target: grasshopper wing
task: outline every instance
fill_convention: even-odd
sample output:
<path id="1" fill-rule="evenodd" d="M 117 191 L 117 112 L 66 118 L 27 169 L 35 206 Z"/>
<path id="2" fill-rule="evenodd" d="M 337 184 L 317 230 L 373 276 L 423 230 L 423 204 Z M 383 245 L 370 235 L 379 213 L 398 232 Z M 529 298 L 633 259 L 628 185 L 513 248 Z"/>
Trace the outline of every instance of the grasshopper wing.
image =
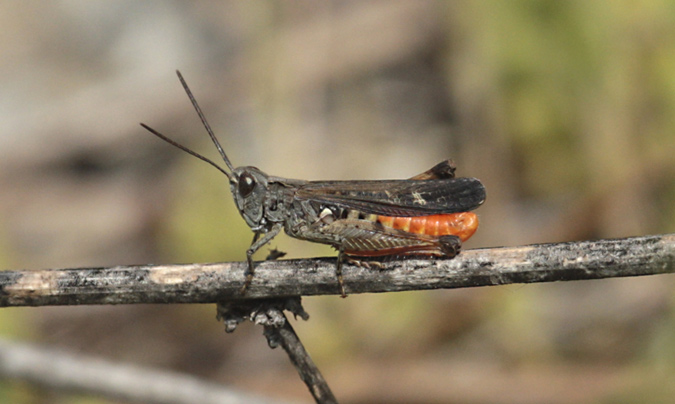
<path id="1" fill-rule="evenodd" d="M 452 213 L 469 211 L 475 209 L 484 202 L 486 195 L 485 188 L 479 180 L 474 178 L 446 178 L 429 180 L 386 180 L 364 181 L 314 181 L 300 187 L 295 193 L 295 197 L 300 200 L 305 200 L 373 214 L 404 217 L 422 216 L 445 213 Z"/>

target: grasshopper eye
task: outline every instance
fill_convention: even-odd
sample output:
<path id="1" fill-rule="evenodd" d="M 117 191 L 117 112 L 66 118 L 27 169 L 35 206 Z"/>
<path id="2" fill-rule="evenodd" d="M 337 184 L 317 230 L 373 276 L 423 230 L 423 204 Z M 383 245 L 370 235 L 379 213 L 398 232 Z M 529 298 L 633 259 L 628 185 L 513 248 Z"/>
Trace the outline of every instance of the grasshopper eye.
<path id="1" fill-rule="evenodd" d="M 246 197 L 251 194 L 256 184 L 255 179 L 249 173 L 243 173 L 239 178 L 238 185 L 238 189 L 239 193 L 242 197 Z"/>

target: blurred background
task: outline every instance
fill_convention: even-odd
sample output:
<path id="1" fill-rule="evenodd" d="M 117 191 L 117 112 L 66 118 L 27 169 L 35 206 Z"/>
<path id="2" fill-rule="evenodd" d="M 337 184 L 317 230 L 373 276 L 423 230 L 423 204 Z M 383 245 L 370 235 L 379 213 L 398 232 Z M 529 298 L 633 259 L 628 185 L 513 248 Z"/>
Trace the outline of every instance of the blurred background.
<path id="1" fill-rule="evenodd" d="M 306 179 L 373 179 L 410 177 L 449 157 L 457 163 L 459 176 L 479 177 L 488 189 L 488 201 L 478 210 L 481 226 L 466 248 L 632 236 L 675 232 L 675 2 L 671 1 L 399 1 L 104 1 L 2 1 L 0 12 L 0 269 L 29 269 L 243 260 L 252 235 L 233 205 L 226 178 L 211 167 L 153 137 L 138 125 L 141 121 L 213 159 L 218 158 L 174 73 L 180 68 L 234 165 L 254 165 L 273 175 Z M 293 324 L 341 403 L 671 403 L 675 394 L 675 277 L 665 275 L 640 278 L 407 293 L 304 298 L 310 320 Z M 131 363 L 185 372 L 246 391 L 307 403 L 312 400 L 282 350 L 269 350 L 259 327 L 244 323 L 233 335 L 226 335 L 212 305 L 140 306 L 13 308 L 0 310 L 0 337 Z M 0 403 L 115 403 L 106 399 L 52 391 L 16 381 L 0 380 Z M 288 258 L 335 255 L 330 248 L 283 237 L 269 245 L 288 252 Z"/>

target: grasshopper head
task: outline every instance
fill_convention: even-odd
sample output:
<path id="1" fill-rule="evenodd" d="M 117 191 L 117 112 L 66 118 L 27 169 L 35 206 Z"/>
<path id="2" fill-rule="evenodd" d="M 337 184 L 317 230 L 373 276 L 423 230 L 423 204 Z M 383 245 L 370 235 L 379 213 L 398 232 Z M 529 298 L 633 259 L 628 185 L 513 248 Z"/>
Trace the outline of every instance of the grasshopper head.
<path id="1" fill-rule="evenodd" d="M 230 178 L 231 189 L 235 202 L 240 213 L 247 223 L 254 231 L 261 229 L 264 225 L 264 205 L 268 187 L 268 176 L 263 172 L 255 167 L 246 166 L 234 169 Z"/>

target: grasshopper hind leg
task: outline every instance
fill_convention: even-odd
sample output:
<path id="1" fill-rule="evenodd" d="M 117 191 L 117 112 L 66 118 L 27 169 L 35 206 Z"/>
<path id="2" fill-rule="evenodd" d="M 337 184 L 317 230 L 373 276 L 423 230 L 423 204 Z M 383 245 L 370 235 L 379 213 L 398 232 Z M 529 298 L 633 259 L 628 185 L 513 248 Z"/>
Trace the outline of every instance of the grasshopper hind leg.
<path id="1" fill-rule="evenodd" d="M 342 298 L 346 296 L 342 268 L 345 261 L 351 264 L 366 268 L 383 269 L 383 264 L 381 260 L 415 256 L 433 258 L 453 258 L 458 254 L 461 248 L 461 238 L 455 235 L 431 236 L 423 234 L 416 234 L 397 229 L 386 227 L 380 223 L 357 219 L 341 219 L 322 227 L 323 233 L 337 236 L 338 240 L 334 245 L 339 251 L 336 268 L 336 275 Z"/>
<path id="2" fill-rule="evenodd" d="M 376 256 L 367 256 L 361 257 L 346 253 L 344 246 L 340 246 L 336 267 L 336 275 L 340 289 L 341 297 L 346 298 L 346 294 L 342 270 L 342 266 L 344 262 L 361 267 L 369 269 L 382 269 L 384 264 L 381 260 L 395 259 L 405 257 L 411 257 L 448 258 L 453 258 L 460 252 L 462 243 L 460 237 L 453 235 L 444 235 L 437 238 L 437 250 L 441 254 L 430 254 L 422 252 L 416 254 L 415 251 L 409 252 L 402 252 L 398 254 Z"/>

